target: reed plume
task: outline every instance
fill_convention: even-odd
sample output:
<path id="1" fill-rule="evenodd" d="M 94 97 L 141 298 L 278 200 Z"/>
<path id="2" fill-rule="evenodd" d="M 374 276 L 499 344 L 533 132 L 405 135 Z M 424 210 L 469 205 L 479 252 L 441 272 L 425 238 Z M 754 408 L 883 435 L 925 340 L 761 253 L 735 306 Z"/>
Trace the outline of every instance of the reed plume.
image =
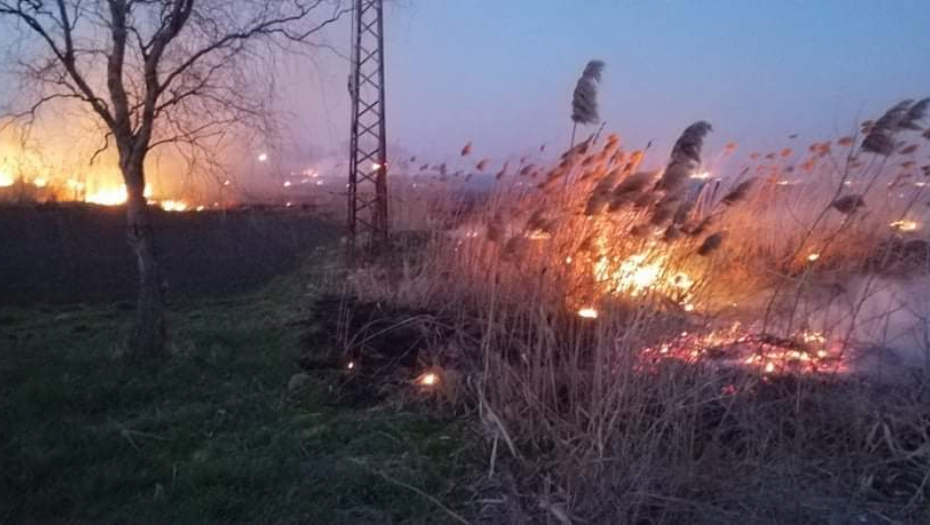
<path id="1" fill-rule="evenodd" d="M 914 104 L 912 100 L 904 100 L 891 108 L 871 126 L 862 144 L 862 150 L 884 156 L 889 156 L 894 152 L 896 145 L 894 138 L 897 132 L 903 129 L 902 125 L 907 126 L 913 126 L 926 110 L 926 104 L 922 104 L 923 109 L 919 108 L 915 114 L 911 114 Z"/>
<path id="2" fill-rule="evenodd" d="M 900 124 L 900 128 L 903 129 L 919 131 L 923 129 L 923 127 L 920 123 L 926 116 L 927 112 L 930 107 L 930 98 L 924 98 L 913 104 L 907 112 Z"/>
<path id="3" fill-rule="evenodd" d="M 693 174 L 701 162 L 701 151 L 705 136 L 712 130 L 712 126 L 706 121 L 699 121 L 686 128 L 675 144 L 671 154 L 669 163 L 663 175 L 656 185 L 656 190 L 673 191 L 679 188 L 682 182 Z"/>
<path id="4" fill-rule="evenodd" d="M 860 208 L 865 206 L 865 203 L 861 195 L 851 194 L 839 198 L 832 202 L 831 206 L 841 213 L 848 215 L 853 213 Z"/>
<path id="5" fill-rule="evenodd" d="M 497 180 L 501 180 L 506 174 L 509 166 L 509 161 L 503 165 L 503 166 L 501 170 L 495 175 L 495 179 Z"/>
<path id="6" fill-rule="evenodd" d="M 722 232 L 717 232 L 707 237 L 698 249 L 697 254 L 701 256 L 706 256 L 717 250 L 722 244 L 724 236 Z"/>
<path id="7" fill-rule="evenodd" d="M 709 215 L 696 224 L 691 226 L 684 230 L 689 236 L 693 237 L 697 237 L 701 235 L 711 226 L 715 219 L 713 215 Z"/>
<path id="8" fill-rule="evenodd" d="M 723 197 L 721 201 L 725 206 L 732 206 L 744 199 L 755 184 L 757 180 L 756 178 L 750 178 L 740 183 Z"/>
<path id="9" fill-rule="evenodd" d="M 613 189 L 612 196 L 610 203 L 610 211 L 615 211 L 627 204 L 635 201 L 654 178 L 655 172 L 638 172 L 628 177 L 619 184 Z"/>
<path id="10" fill-rule="evenodd" d="M 598 111 L 597 92 L 597 87 L 601 80 L 605 62 L 598 60 L 590 60 L 578 81 L 573 95 L 571 119 L 573 123 L 571 145 L 574 146 L 575 132 L 578 124 L 588 125 L 596 123 L 600 120 Z"/>
<path id="11" fill-rule="evenodd" d="M 621 174 L 621 170 L 618 168 L 613 170 L 605 177 L 598 182 L 593 189 L 586 206 L 585 215 L 591 216 L 601 213 L 607 206 L 611 199 L 611 190 L 615 185 Z"/>

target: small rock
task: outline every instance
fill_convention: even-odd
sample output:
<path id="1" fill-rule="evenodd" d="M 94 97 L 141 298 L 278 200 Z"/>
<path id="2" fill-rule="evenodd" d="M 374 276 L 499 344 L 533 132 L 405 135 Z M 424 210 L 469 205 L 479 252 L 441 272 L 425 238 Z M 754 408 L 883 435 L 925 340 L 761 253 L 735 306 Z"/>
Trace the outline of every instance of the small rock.
<path id="1" fill-rule="evenodd" d="M 305 373 L 298 373 L 291 377 L 288 383 L 288 392 L 294 392 L 301 389 L 307 385 L 311 381 L 311 377 Z"/>

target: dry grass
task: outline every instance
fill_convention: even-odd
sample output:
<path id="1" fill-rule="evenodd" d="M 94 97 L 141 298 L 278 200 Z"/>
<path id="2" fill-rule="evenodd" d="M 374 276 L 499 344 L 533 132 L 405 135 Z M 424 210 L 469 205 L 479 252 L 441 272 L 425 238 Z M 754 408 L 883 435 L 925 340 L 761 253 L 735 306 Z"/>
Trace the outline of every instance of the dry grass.
<path id="1" fill-rule="evenodd" d="M 911 278 L 927 269 L 926 246 L 920 228 L 926 219 L 923 169 L 912 162 L 926 151 L 899 142 L 922 139 L 913 131 L 922 117 L 921 104 L 905 103 L 863 130 L 862 135 L 814 144 L 803 154 L 789 149 L 757 156 L 736 175 L 722 181 L 700 171 L 702 142 L 711 127 L 702 121 L 686 129 L 662 172 L 642 172 L 645 152 L 624 150 L 618 136 L 592 137 L 565 153 L 556 165 L 536 179 L 532 169 L 502 175 L 496 194 L 453 231 L 433 229 L 430 242 L 408 260 L 395 264 L 391 282 L 355 275 L 359 296 L 446 312 L 463 334 L 449 351 L 459 370 L 469 376 L 492 449 L 491 465 L 504 465 L 514 473 L 523 515 L 559 522 L 849 522 L 920 521 L 930 513 L 930 402 L 921 376 L 890 389 L 865 372 L 860 357 L 889 342 L 887 326 L 896 311 L 878 308 L 876 297 L 899 285 L 891 276 Z M 908 347 L 926 360 L 930 345 Z M 880 325 L 868 341 L 861 327 L 871 325 Z M 916 327 L 927 317 L 913 309 Z M 738 360 L 718 358 L 733 351 Z"/>

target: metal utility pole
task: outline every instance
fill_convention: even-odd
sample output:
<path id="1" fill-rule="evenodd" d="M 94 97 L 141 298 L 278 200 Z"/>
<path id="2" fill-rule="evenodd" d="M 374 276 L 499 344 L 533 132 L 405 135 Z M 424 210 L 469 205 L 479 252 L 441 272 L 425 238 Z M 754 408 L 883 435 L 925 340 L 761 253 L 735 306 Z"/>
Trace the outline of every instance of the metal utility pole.
<path id="1" fill-rule="evenodd" d="M 349 79 L 349 89 L 352 101 L 348 198 L 348 225 L 351 241 L 355 242 L 358 234 L 369 235 L 369 240 L 373 245 L 387 240 L 388 230 L 387 174 L 383 20 L 382 0 L 355 0 L 352 27 L 352 69 Z"/>

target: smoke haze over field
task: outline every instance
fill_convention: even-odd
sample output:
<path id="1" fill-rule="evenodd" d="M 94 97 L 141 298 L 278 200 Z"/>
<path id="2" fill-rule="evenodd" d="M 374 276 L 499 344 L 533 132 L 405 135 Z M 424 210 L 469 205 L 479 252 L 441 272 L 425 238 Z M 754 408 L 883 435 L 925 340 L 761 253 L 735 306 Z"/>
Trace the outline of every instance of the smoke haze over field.
<path id="1" fill-rule="evenodd" d="M 457 152 L 466 141 L 474 140 L 476 154 L 498 163 L 534 152 L 545 142 L 550 158 L 566 147 L 570 135 L 569 103 L 576 78 L 588 60 L 597 57 L 607 64 L 600 93 L 601 115 L 609 130 L 617 131 L 632 149 L 654 140 L 656 159 L 663 157 L 678 133 L 690 123 L 703 118 L 715 125 L 708 144 L 709 159 L 726 141 L 737 140 L 743 152 L 810 143 L 848 133 L 854 120 L 872 118 L 899 99 L 926 95 L 930 87 L 930 40 L 924 33 L 930 25 L 930 10 L 924 0 L 887 2 L 825 0 L 821 1 L 745 2 L 736 0 L 643 2 L 526 0 L 493 1 L 409 0 L 390 3 L 386 11 L 387 103 L 391 152 L 420 156 L 423 162 L 458 162 Z M 348 135 L 348 70 L 349 32 L 347 19 L 326 31 L 325 42 L 333 48 L 314 49 L 310 58 L 292 56 L 279 59 L 275 102 L 283 122 L 280 137 L 268 137 L 268 148 L 282 151 L 284 163 L 311 164 L 343 155 Z M 10 77 L 0 78 L 0 108 L 10 103 Z M 16 37 L 4 29 L 0 45 L 8 49 Z M 334 172 L 343 173 L 338 160 L 327 163 Z"/>

